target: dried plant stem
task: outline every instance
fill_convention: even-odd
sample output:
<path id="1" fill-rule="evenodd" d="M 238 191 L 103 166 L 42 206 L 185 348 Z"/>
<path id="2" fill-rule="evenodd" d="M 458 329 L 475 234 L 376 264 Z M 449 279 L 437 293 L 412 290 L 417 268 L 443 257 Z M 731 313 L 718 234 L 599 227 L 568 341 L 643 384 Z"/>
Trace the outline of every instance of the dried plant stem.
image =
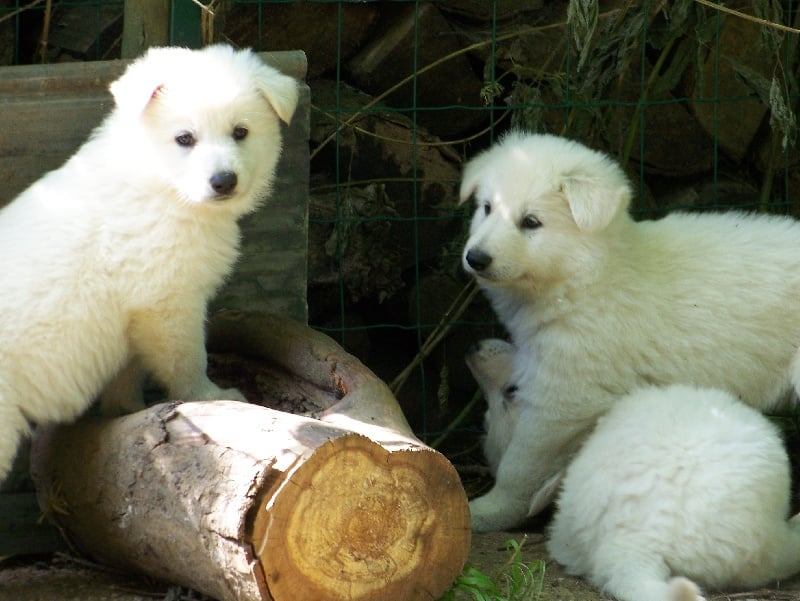
<path id="1" fill-rule="evenodd" d="M 39 50 L 41 62 L 44 65 L 47 61 L 47 47 L 49 39 L 49 34 L 52 16 L 52 0 L 47 0 L 46 2 L 43 20 L 42 33 L 39 45 Z"/>
<path id="2" fill-rule="evenodd" d="M 460 425 L 472 411 L 479 401 L 483 398 L 483 394 L 481 390 L 477 389 L 470 400 L 440 434 L 437 438 L 430 443 L 431 447 L 438 450 L 441 445 Z"/>
<path id="3" fill-rule="evenodd" d="M 9 20 L 30 9 L 42 3 L 45 0 L 34 0 L 27 4 L 1 17 L 0 18 L 0 23 Z"/>
<path id="4" fill-rule="evenodd" d="M 459 318 L 470 304 L 479 290 L 474 281 L 470 281 L 459 293 L 444 314 L 437 325 L 424 342 L 420 350 L 406 368 L 392 380 L 389 386 L 395 397 L 405 384 L 413 371 L 438 345 L 448 333 L 452 326 L 449 322 Z"/>
<path id="5" fill-rule="evenodd" d="M 707 0 L 693 0 L 697 3 L 743 19 L 757 23 L 760 25 L 796 34 L 800 33 L 800 29 L 795 28 L 750 15 L 725 6 L 721 4 Z"/>
<path id="6" fill-rule="evenodd" d="M 397 90 L 420 75 L 456 57 L 476 50 L 491 44 L 527 34 L 531 34 L 565 26 L 565 21 L 539 26 L 531 26 L 523 27 L 513 32 L 474 43 L 440 58 L 419 69 L 415 72 L 402 79 L 362 107 L 362 111 L 366 110 L 376 105 Z M 361 112 L 356 112 L 346 120 L 341 122 L 339 126 L 320 143 L 310 154 L 310 159 L 314 158 L 327 144 L 334 140 L 339 130 L 351 124 L 361 116 Z M 617 13 L 619 9 L 614 9 L 598 15 L 602 18 Z"/>

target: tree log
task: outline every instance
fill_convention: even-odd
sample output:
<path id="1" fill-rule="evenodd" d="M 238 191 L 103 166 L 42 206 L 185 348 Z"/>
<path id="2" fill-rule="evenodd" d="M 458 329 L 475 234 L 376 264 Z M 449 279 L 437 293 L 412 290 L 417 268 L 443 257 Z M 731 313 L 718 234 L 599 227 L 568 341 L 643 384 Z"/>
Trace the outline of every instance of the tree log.
<path id="1" fill-rule="evenodd" d="M 323 421 L 344 425 L 354 423 L 377 424 L 395 431 L 419 443 L 387 385 L 355 357 L 348 353 L 331 338 L 296 321 L 268 313 L 225 311 L 216 314 L 208 325 L 207 344 L 210 352 L 233 353 L 265 361 L 268 369 L 279 369 L 293 377 L 298 377 L 320 390 L 324 395 L 315 395 L 314 402 L 322 408 L 318 417 Z"/>
<path id="2" fill-rule="evenodd" d="M 212 321 L 208 339 L 212 350 L 241 350 L 320 387 L 331 403 L 319 420 L 234 401 L 167 403 L 117 419 L 87 418 L 73 425 L 41 429 L 35 436 L 31 462 L 40 504 L 76 548 L 102 562 L 185 585 L 222 601 L 434 600 L 451 584 L 466 560 L 470 537 L 467 502 L 455 470 L 444 457 L 415 439 L 387 387 L 357 360 L 325 336 L 299 324 L 262 315 L 227 314 Z"/>

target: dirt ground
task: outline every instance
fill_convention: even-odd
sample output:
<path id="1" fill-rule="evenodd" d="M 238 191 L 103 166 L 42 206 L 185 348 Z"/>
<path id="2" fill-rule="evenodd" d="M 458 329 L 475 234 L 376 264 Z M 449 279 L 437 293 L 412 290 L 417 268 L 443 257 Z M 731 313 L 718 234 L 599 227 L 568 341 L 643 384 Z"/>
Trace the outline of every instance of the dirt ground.
<path id="1" fill-rule="evenodd" d="M 171 588 L 163 584 L 121 574 L 60 556 L 25 561 L 10 560 L 0 563 L 0 601 L 199 601 L 204 598 L 185 589 Z M 522 550 L 523 560 L 530 561 L 546 558 L 545 538 L 541 531 L 504 533 L 475 534 L 468 564 L 489 575 L 493 575 L 503 567 L 509 556 L 505 542 L 512 538 L 524 543 Z M 545 601 L 598 601 L 605 598 L 580 580 L 567 576 L 555 563 L 547 562 L 544 585 L 540 600 Z M 800 577 L 780 583 L 780 588 L 725 594 L 707 594 L 707 601 L 800 601 Z M 461 594 L 459 600 L 467 601 L 471 598 Z"/>

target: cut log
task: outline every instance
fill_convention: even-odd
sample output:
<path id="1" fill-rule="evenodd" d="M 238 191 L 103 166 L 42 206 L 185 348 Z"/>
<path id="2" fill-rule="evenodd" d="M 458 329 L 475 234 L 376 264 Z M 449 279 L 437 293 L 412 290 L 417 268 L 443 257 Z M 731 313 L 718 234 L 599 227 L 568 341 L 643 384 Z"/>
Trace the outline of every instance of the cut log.
<path id="1" fill-rule="evenodd" d="M 292 376 L 301 378 L 324 394 L 315 396 L 314 403 L 321 407 L 320 420 L 346 426 L 359 423 L 380 425 L 418 442 L 403 413 L 387 385 L 359 360 L 348 353 L 331 338 L 296 321 L 272 314 L 257 312 L 226 311 L 217 313 L 208 325 L 207 345 L 210 352 L 235 353 L 265 361 L 268 369 L 277 368 Z"/>
<path id="2" fill-rule="evenodd" d="M 467 501 L 456 472 L 444 457 L 415 439 L 384 383 L 327 337 L 295 322 L 263 316 L 229 314 L 213 321 L 209 341 L 220 350 L 238 338 L 243 352 L 269 359 L 274 353 L 279 367 L 325 389 L 318 397 L 332 399 L 321 420 L 231 401 L 168 403 L 117 419 L 87 418 L 74 425 L 42 429 L 34 439 L 31 464 L 40 504 L 74 546 L 96 560 L 187 586 L 222 601 L 427 600 L 437 599 L 459 574 L 468 553 L 470 534 Z"/>

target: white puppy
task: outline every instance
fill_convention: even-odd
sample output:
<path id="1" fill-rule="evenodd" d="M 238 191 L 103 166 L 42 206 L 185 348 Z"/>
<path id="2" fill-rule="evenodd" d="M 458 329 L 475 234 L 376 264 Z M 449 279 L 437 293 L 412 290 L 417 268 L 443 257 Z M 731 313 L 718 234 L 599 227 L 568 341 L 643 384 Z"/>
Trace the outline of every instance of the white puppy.
<path id="1" fill-rule="evenodd" d="M 777 429 L 757 411 L 721 391 L 676 385 L 663 389 L 648 386 L 620 399 L 598 424 L 567 469 L 550 532 L 549 552 L 573 574 L 583 576 L 610 596 L 626 601 L 702 601 L 696 582 L 714 588 L 754 588 L 800 571 L 800 517 L 787 522 L 790 498 L 790 464 Z M 506 432 L 517 421 L 521 401 L 508 386 L 514 348 L 502 340 L 490 339 L 479 342 L 467 356 L 467 363 L 488 400 L 486 450 L 490 465 L 510 442 Z"/>
<path id="2" fill-rule="evenodd" d="M 483 450 L 492 475 L 496 478 L 499 466 L 503 456 L 511 443 L 515 428 L 525 405 L 525 400 L 517 397 L 518 389 L 511 379 L 515 352 L 514 347 L 508 342 L 498 339 L 485 339 L 472 346 L 466 356 L 466 362 L 472 374 L 480 386 L 488 405 L 484 420 L 486 434 L 483 440 Z M 546 505 L 555 495 L 563 474 L 563 470 L 555 473 L 535 494 L 535 498 L 530 501 L 531 506 Z"/>
<path id="3" fill-rule="evenodd" d="M 484 421 L 486 433 L 483 443 L 483 449 L 492 475 L 496 476 L 500 461 L 510 443 L 516 422 L 519 418 L 521 403 L 515 402 L 516 387 L 511 381 L 514 350 L 511 344 L 499 339 L 484 339 L 472 346 L 468 352 L 465 359 L 470 371 L 482 390 L 488 406 Z"/>
<path id="4" fill-rule="evenodd" d="M 551 527 L 548 548 L 552 556 L 572 574 L 582 575 L 608 595 L 624 601 L 703 601 L 696 583 L 715 589 L 758 587 L 800 571 L 800 515 L 787 521 L 790 508 L 790 463 L 777 428 L 757 411 L 719 390 L 676 385 L 662 389 L 651 387 L 639 390 L 621 399 L 603 418 L 567 470 Z"/>
<path id="5" fill-rule="evenodd" d="M 38 180 L 0 212 L 0 481 L 7 475 L 21 437 L 29 432 L 29 423 L 68 421 L 81 414 L 117 374 L 117 382 L 104 397 L 107 412 L 134 407 L 140 402 L 135 363 L 150 371 L 173 399 L 243 398 L 237 390 L 221 390 L 207 378 L 204 327 L 206 303 L 227 276 L 237 256 L 240 235 L 236 219 L 253 210 L 270 188 L 281 147 L 280 121 L 290 121 L 297 102 L 297 82 L 262 63 L 253 53 L 216 45 L 199 51 L 173 48 L 151 50 L 110 87 L 117 106 L 67 164 Z"/>
<path id="6" fill-rule="evenodd" d="M 511 378 L 524 402 L 509 445 L 498 466 L 495 486 L 489 493 L 470 502 L 474 530 L 503 529 L 517 524 L 528 514 L 530 499 L 563 468 L 597 421 L 621 396 L 643 385 L 681 383 L 724 389 L 761 410 L 777 406 L 800 381 L 797 353 L 800 336 L 800 224 L 789 218 L 733 212 L 722 214 L 674 214 L 661 220 L 635 223 L 627 213 L 631 189 L 621 168 L 607 157 L 574 142 L 553 136 L 513 133 L 466 165 L 460 197 L 475 199 L 476 208 L 463 257 L 465 268 L 476 277 L 517 346 Z M 541 495 L 533 512 L 545 505 L 548 495 Z"/>

